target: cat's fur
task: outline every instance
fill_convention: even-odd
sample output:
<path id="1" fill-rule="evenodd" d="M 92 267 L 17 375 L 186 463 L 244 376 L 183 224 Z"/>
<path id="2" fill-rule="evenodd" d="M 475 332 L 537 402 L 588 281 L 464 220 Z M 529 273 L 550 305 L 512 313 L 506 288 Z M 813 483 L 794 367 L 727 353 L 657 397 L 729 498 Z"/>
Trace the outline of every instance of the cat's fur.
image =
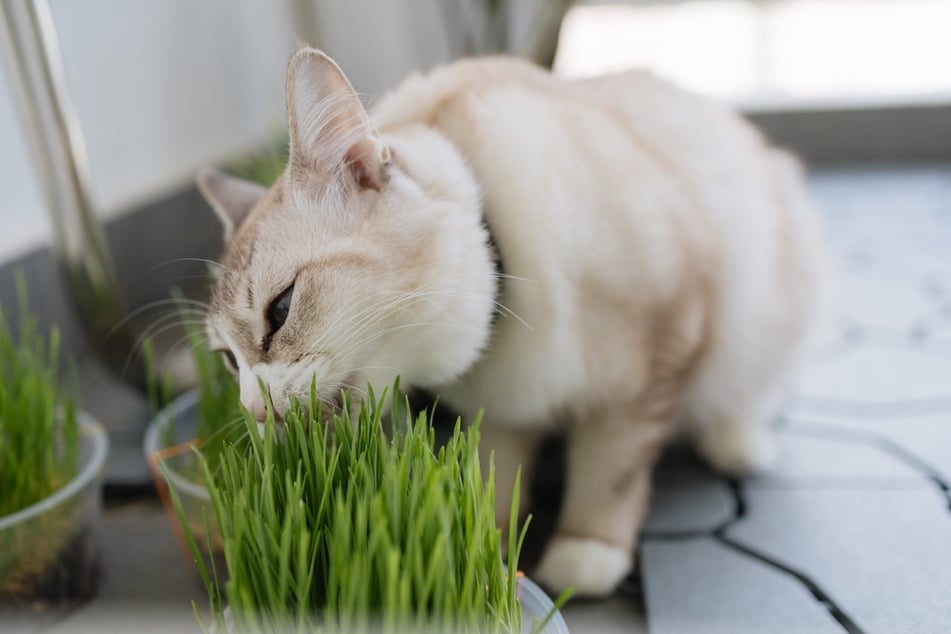
<path id="1" fill-rule="evenodd" d="M 398 373 L 405 384 L 429 388 L 467 419 L 485 409 L 484 446 L 496 451 L 501 509 L 518 463 L 529 472 L 542 433 L 560 427 L 568 437 L 567 487 L 559 525 L 534 576 L 555 591 L 571 585 L 586 596 L 608 594 L 630 569 L 637 532 L 646 512 L 652 463 L 679 423 L 713 465 L 734 473 L 765 465 L 771 450 L 766 420 L 813 324 L 823 272 L 819 234 L 794 160 L 773 149 L 739 116 L 640 71 L 586 81 L 565 81 L 522 62 L 504 59 L 461 61 L 412 78 L 387 95 L 368 118 L 340 69 L 320 51 L 302 47 L 288 66 L 287 96 L 291 144 L 288 170 L 269 191 L 208 170 L 199 176 L 199 185 L 225 223 L 228 244 L 207 327 L 214 347 L 231 350 L 238 359 L 242 401 L 253 411 L 264 411 L 256 379 L 263 378 L 279 411 L 295 396 L 305 397 L 315 374 L 323 397 L 332 400 L 340 386 L 388 385 Z M 271 338 L 266 316 L 270 302 L 294 281 L 293 302 L 286 322 Z M 505 276 L 497 277 L 496 254 Z"/>

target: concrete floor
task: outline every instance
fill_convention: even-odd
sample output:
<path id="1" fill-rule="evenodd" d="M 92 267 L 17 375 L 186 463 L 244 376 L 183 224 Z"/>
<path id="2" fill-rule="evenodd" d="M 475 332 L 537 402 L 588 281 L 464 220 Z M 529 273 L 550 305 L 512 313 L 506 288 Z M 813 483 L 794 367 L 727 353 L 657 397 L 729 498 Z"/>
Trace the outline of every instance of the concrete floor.
<path id="1" fill-rule="evenodd" d="M 765 475 L 735 483 L 715 476 L 685 456 L 671 455 L 657 473 L 655 505 L 640 548 L 648 630 L 654 634 L 770 632 L 951 632 L 951 328 L 951 165 L 896 169 L 842 169 L 816 172 L 811 181 L 839 268 L 833 317 L 820 350 L 805 368 L 784 412 L 776 422 L 780 446 L 779 462 Z"/>
<path id="2" fill-rule="evenodd" d="M 206 594 L 197 574 L 184 557 L 162 507 L 156 501 L 144 500 L 110 509 L 104 513 L 101 536 L 104 570 L 97 599 L 67 614 L 48 614 L 43 617 L 15 623 L 10 630 L 0 619 L 0 630 L 6 634 L 30 634 L 42 632 L 50 634 L 95 634 L 133 631 L 139 634 L 202 632 L 191 602 L 195 601 L 198 612 L 207 617 Z M 563 612 L 571 632 L 627 633 L 644 631 L 644 615 L 636 602 L 621 593 L 608 601 L 571 604 Z"/>
<path id="3" fill-rule="evenodd" d="M 730 633 L 855 632 L 951 632 L 951 334 L 951 165 L 901 168 L 819 170 L 811 179 L 840 269 L 834 316 L 820 350 L 810 361 L 776 426 L 780 444 L 780 460 L 767 475 L 734 482 L 712 474 L 685 451 L 670 451 L 657 470 L 653 508 L 642 538 L 639 572 L 610 601 L 569 604 L 564 613 L 573 632 Z M 22 631 L 99 632 L 106 630 L 147 632 L 198 631 L 190 600 L 204 606 L 202 587 L 184 561 L 162 511 L 155 501 L 141 501 L 108 509 L 104 516 L 105 574 L 98 600 L 57 621 L 22 625 Z"/>

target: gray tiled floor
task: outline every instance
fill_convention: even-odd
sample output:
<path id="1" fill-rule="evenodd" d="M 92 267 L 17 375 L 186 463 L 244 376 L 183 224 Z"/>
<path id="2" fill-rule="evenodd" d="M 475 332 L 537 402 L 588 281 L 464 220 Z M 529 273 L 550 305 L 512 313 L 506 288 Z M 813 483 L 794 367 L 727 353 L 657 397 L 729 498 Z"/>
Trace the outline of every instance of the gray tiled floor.
<path id="1" fill-rule="evenodd" d="M 839 268 L 834 316 L 819 352 L 803 372 L 790 402 L 778 423 L 779 461 L 769 473 L 732 484 L 692 466 L 687 472 L 696 484 L 685 487 L 657 486 L 654 511 L 683 525 L 711 526 L 710 500 L 698 501 L 699 491 L 726 487 L 731 496 L 728 520 L 698 533 L 677 536 L 671 522 L 643 539 L 641 570 L 649 632 L 667 634 L 690 632 L 895 632 L 951 632 L 951 271 L 951 165 L 899 169 L 825 170 L 813 175 L 812 187 L 822 211 Z"/>
<path id="2" fill-rule="evenodd" d="M 657 470 L 653 509 L 642 539 L 639 573 L 610 601 L 572 604 L 565 610 L 568 623 L 574 632 L 730 633 L 853 632 L 951 632 L 951 292 L 951 165 L 902 169 L 825 170 L 813 175 L 812 186 L 823 212 L 840 269 L 839 301 L 819 352 L 802 374 L 799 386 L 777 424 L 780 444 L 779 461 L 769 473 L 736 483 L 716 476 L 683 451 L 671 451 Z M 60 623 L 53 631 L 99 631 L 104 621 L 123 631 L 130 622 L 137 631 L 197 631 L 189 600 L 202 597 L 197 581 L 187 570 L 159 507 L 141 504 L 111 510 L 106 514 L 107 572 L 100 598 Z"/>

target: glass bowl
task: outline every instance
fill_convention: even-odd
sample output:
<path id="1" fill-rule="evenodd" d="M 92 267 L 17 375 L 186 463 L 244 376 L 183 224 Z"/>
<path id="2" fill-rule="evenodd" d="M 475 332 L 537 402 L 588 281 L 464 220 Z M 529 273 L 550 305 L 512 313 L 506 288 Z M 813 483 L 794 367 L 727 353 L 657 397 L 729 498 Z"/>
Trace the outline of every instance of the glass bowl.
<path id="1" fill-rule="evenodd" d="M 101 517 L 101 488 L 103 471 L 108 450 L 108 436 L 102 426 L 87 415 L 79 413 L 79 458 L 77 475 L 64 486 L 49 496 L 32 505 L 0 518 L 0 604 L 29 605 L 76 603 L 92 597 L 98 588 L 99 562 L 98 534 Z"/>

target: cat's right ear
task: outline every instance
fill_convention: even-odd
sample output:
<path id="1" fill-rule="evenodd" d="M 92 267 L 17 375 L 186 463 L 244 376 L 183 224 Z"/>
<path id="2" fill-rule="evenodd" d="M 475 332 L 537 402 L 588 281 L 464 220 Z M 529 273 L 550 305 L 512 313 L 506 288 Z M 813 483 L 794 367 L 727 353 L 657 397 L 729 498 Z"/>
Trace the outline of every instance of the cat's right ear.
<path id="1" fill-rule="evenodd" d="M 387 164 L 390 158 L 389 150 L 371 125 L 368 116 L 351 84 L 339 67 L 331 58 L 319 50 L 303 46 L 293 55 L 288 68 L 286 95 L 289 126 L 291 174 L 304 179 L 316 174 L 323 182 L 344 180 L 362 189 L 380 190 L 385 180 Z"/>
<path id="2" fill-rule="evenodd" d="M 263 197 L 267 193 L 267 189 L 258 184 L 231 176 L 211 167 L 205 167 L 200 170 L 196 178 L 197 187 L 205 199 L 213 209 L 223 225 L 226 241 L 230 238 L 244 221 L 251 210 Z"/>

